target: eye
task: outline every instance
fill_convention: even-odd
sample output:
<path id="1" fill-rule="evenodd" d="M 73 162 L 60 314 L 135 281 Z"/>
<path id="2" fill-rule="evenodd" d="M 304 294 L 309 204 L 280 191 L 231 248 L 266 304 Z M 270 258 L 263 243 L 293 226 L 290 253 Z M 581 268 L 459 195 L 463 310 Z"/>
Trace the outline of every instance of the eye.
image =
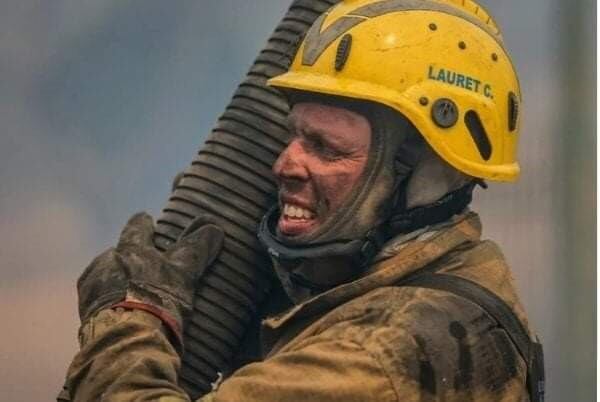
<path id="1" fill-rule="evenodd" d="M 318 137 L 314 137 L 310 138 L 311 147 L 315 150 L 319 152 L 325 151 L 327 147 L 326 146 L 324 142 Z"/>
<path id="2" fill-rule="evenodd" d="M 316 154 L 324 159 L 330 160 L 334 160 L 342 158 L 344 156 L 341 152 L 325 142 L 318 136 L 308 136 L 307 138 L 310 147 Z"/>

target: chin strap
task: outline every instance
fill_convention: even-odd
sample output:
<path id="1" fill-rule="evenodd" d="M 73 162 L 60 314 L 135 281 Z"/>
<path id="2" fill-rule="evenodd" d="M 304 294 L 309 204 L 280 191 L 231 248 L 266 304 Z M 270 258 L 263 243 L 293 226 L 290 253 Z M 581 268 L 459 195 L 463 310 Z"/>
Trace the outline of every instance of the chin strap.
<path id="1" fill-rule="evenodd" d="M 468 184 L 448 194 L 431 204 L 424 206 L 402 211 L 392 213 L 390 218 L 388 224 L 392 233 L 397 234 L 409 233 L 424 227 L 437 224 L 443 222 L 460 213 L 471 203 L 473 191 L 476 185 L 480 185 L 485 188 L 487 187 L 484 182 L 478 181 L 473 181 Z"/>
<path id="2" fill-rule="evenodd" d="M 393 237 L 399 234 L 406 234 L 422 228 L 444 222 L 453 216 L 462 212 L 472 202 L 472 194 L 475 186 L 479 184 L 485 188 L 485 183 L 477 181 L 473 181 L 468 184 L 448 194 L 431 204 L 392 214 L 389 220 L 368 232 L 366 236 L 362 241 L 362 245 L 357 256 L 361 266 L 366 268 L 373 259 L 381 250 L 384 244 Z"/>
<path id="3" fill-rule="evenodd" d="M 307 289 L 313 295 L 321 293 L 340 285 L 342 283 L 319 284 L 312 281 L 299 273 L 293 272 L 303 260 L 329 257 L 342 256 L 354 262 L 355 266 L 360 267 L 359 273 L 366 268 L 388 239 L 387 232 L 382 226 L 372 230 L 363 239 L 347 240 L 340 240 L 332 242 L 310 244 L 298 246 L 285 244 L 275 236 L 276 227 L 280 212 L 276 204 L 265 215 L 259 227 L 258 238 L 267 250 L 272 259 L 289 273 L 289 281 L 296 287 Z"/>

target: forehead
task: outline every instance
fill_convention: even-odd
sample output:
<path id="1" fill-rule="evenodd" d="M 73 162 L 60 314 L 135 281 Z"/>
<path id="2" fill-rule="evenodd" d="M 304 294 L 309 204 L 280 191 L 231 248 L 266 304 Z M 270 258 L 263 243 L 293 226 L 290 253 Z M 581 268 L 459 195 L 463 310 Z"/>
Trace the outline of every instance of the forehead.
<path id="1" fill-rule="evenodd" d="M 290 123 L 296 127 L 303 127 L 305 126 L 318 128 L 331 127 L 339 127 L 364 129 L 366 128 L 370 130 L 370 126 L 368 120 L 360 114 L 345 108 L 309 102 L 298 103 L 293 106 L 288 118 Z"/>

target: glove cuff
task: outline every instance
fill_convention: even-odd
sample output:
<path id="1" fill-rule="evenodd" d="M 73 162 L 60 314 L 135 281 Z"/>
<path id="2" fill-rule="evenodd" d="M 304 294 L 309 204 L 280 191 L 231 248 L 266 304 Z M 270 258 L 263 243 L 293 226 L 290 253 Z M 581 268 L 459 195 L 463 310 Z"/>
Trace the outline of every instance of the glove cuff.
<path id="1" fill-rule="evenodd" d="M 128 301 L 126 300 L 111 306 L 112 309 L 121 308 L 132 310 L 135 309 L 145 311 L 159 318 L 172 334 L 177 343 L 176 347 L 179 351 L 183 350 L 183 335 L 181 326 L 178 320 L 164 310 L 153 305 L 143 303 L 135 301 Z"/>

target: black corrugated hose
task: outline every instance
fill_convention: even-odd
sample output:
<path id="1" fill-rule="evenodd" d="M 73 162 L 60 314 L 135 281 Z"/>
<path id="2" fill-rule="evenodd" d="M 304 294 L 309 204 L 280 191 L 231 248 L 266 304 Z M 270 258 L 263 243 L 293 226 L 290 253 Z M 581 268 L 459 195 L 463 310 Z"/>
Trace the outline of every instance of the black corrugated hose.
<path id="1" fill-rule="evenodd" d="M 236 368 L 234 361 L 247 332 L 262 317 L 261 308 L 270 293 L 274 279 L 270 262 L 256 236 L 258 224 L 268 208 L 276 201 L 276 187 L 270 168 L 289 139 L 285 120 L 289 109 L 286 101 L 279 92 L 266 86 L 266 80 L 287 70 L 302 38 L 318 16 L 340 0 L 295 0 L 259 55 L 210 135 L 175 188 L 157 223 L 155 245 L 164 251 L 198 214 L 209 214 L 226 232 L 224 247 L 218 259 L 202 277 L 196 291 L 193 316 L 184 325 L 184 352 L 179 384 L 195 399 L 208 392 L 221 373 L 227 374 Z"/>

